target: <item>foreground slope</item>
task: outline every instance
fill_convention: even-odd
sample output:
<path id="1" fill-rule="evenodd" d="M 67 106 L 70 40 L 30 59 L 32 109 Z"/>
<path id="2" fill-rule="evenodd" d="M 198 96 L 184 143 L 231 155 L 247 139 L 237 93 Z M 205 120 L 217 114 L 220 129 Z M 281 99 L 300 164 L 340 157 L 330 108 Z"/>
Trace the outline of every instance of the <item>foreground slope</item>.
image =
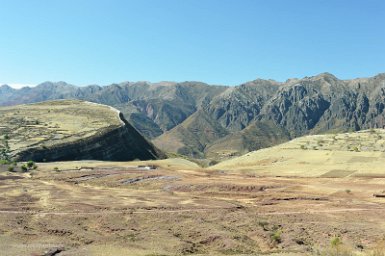
<path id="1" fill-rule="evenodd" d="M 29 172 L 8 172 L 6 167 L 0 165 L 0 251 L 5 251 L 7 256 L 33 255 L 79 255 L 83 256 L 108 255 L 240 255 L 301 256 L 318 255 L 357 255 L 365 256 L 382 255 L 385 250 L 385 197 L 385 175 L 353 177 L 277 177 L 253 175 L 249 173 L 214 171 L 201 169 L 195 164 L 183 159 L 168 159 L 155 161 L 133 162 L 77 161 L 38 163 L 38 168 Z M 337 247 L 330 246 L 337 237 L 343 243 Z M 145 168 L 150 164 L 154 169 Z"/>
<path id="2" fill-rule="evenodd" d="M 163 158 L 163 154 L 150 143 L 143 138 L 124 118 L 120 112 L 111 107 L 88 102 L 71 100 L 45 102 L 34 104 L 0 108 L 0 134 L 4 136 L 3 148 L 7 142 L 10 148 L 12 157 L 18 160 L 50 161 L 91 159 L 102 160 L 118 160 L 151 159 Z"/>
<path id="3" fill-rule="evenodd" d="M 385 172 L 385 130 L 381 129 L 373 129 L 352 133 L 348 133 L 305 136 L 277 146 L 248 153 L 240 157 L 234 158 L 220 163 L 210 168 L 212 169 L 255 173 L 261 175 L 294 176 L 298 176 L 305 177 L 309 176 L 318 177 L 351 177 L 383 175 Z"/>

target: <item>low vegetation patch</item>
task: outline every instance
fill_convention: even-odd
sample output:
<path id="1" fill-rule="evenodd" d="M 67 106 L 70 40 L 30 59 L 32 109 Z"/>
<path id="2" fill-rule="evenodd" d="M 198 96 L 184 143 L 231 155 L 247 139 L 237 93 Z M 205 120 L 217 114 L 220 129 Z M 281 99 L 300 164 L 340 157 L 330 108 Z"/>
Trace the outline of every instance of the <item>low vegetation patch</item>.
<path id="1" fill-rule="evenodd" d="M 273 230 L 272 234 L 270 236 L 271 240 L 274 244 L 278 244 L 282 242 L 281 233 L 282 235 L 282 230 L 278 228 L 274 229 L 276 230 Z"/>

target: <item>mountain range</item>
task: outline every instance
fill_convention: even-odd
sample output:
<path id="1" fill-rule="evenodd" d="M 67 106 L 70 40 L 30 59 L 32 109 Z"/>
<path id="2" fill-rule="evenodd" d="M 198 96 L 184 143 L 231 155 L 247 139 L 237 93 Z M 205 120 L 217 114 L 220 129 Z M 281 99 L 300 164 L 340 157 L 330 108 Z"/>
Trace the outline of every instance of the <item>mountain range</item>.
<path id="1" fill-rule="evenodd" d="M 315 76 L 298 79 L 290 79 L 284 82 L 259 79 L 236 86 L 216 86 L 198 82 L 184 82 L 180 83 L 170 82 L 151 83 L 147 82 L 127 82 L 105 86 L 94 85 L 79 87 L 62 82 L 46 82 L 31 88 L 14 89 L 6 85 L 0 86 L 0 105 L 4 106 L 58 99 L 79 99 L 109 105 L 119 109 L 135 128 L 162 150 L 197 158 L 224 159 L 258 149 L 278 144 L 303 135 L 353 131 L 364 129 L 385 127 L 385 72 L 372 77 L 342 80 L 329 73 L 323 73 Z"/>

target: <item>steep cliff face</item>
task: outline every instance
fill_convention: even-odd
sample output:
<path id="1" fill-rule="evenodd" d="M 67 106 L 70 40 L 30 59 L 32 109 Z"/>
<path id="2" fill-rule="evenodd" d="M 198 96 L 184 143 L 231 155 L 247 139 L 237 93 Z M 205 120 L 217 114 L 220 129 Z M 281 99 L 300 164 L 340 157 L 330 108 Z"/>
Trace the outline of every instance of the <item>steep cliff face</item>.
<path id="1" fill-rule="evenodd" d="M 371 128 L 383 128 L 384 113 L 383 109 L 385 97 L 385 77 L 383 73 L 372 78 L 364 78 L 346 81 L 340 80 L 328 73 L 324 73 L 317 76 L 303 79 L 292 85 L 282 86 L 277 92 L 265 105 L 258 120 L 269 120 L 274 122 L 278 126 L 285 128 L 293 138 L 307 134 L 311 134 L 322 133 L 330 131 L 354 131 Z"/>
<path id="2" fill-rule="evenodd" d="M 212 119 L 217 121 L 221 126 L 232 132 L 241 131 L 254 121 L 258 116 L 263 106 L 269 98 L 271 98 L 278 89 L 280 84 L 274 81 L 258 79 L 254 81 L 246 83 L 236 87 L 228 88 L 227 90 L 213 98 L 213 99 L 207 106 L 203 106 L 204 111 L 207 112 Z"/>
<path id="3" fill-rule="evenodd" d="M 0 133 L 6 137 L 10 146 L 12 157 L 16 160 L 53 161 L 76 160 L 98 160 L 125 161 L 137 159 L 146 160 L 164 158 L 164 154 L 150 143 L 134 128 L 127 122 L 119 111 L 107 106 L 81 101 L 66 101 L 55 101 L 11 107 L 0 108 L 0 118 L 4 126 L 0 127 Z"/>

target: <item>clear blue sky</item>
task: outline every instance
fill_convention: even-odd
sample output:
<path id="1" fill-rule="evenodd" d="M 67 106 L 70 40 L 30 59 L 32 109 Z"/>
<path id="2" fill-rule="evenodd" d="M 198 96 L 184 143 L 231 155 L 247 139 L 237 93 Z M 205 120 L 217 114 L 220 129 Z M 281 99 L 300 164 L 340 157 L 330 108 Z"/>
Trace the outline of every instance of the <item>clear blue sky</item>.
<path id="1" fill-rule="evenodd" d="M 370 76 L 385 71 L 385 0 L 199 0 L 22 0 L 0 0 L 0 83 L 17 83 L 34 84 L 46 81 L 66 81 L 76 85 L 95 84 L 107 84 L 124 81 L 203 81 L 208 83 L 233 85 L 259 78 L 269 78 L 284 82 L 287 78 L 309 76 L 324 72 L 330 72 L 343 79 Z"/>

